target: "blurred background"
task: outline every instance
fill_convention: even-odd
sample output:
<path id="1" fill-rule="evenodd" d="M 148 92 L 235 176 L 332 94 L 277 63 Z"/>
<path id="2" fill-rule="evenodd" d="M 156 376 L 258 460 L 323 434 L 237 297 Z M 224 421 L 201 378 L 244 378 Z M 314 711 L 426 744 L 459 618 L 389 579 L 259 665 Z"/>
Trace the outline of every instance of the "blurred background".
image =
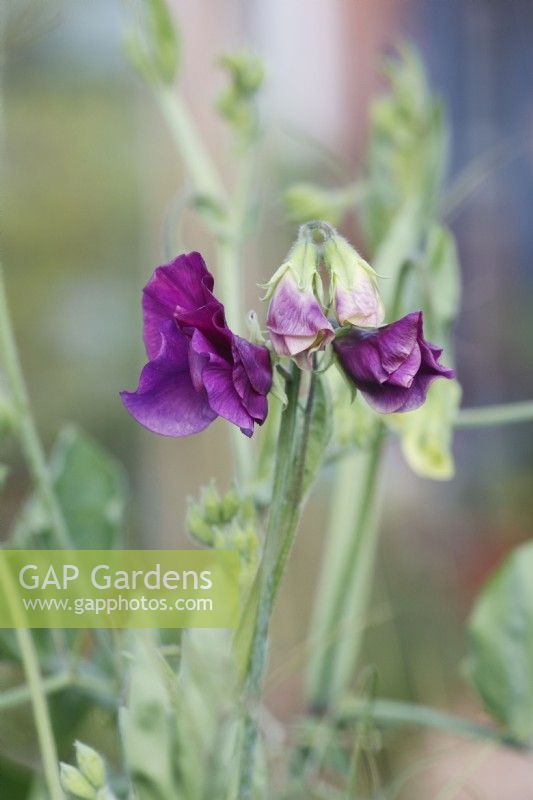
<path id="1" fill-rule="evenodd" d="M 185 545 L 183 521 L 186 500 L 213 474 L 222 488 L 228 484 L 226 426 L 219 421 L 194 440 L 162 440 L 143 431 L 123 412 L 118 390 L 135 386 L 142 360 L 140 293 L 153 268 L 164 260 L 164 232 L 170 208 L 184 183 L 184 172 L 152 96 L 125 60 L 121 41 L 131 21 L 129 5 L 115 0 L 19 1 L 5 28 L 8 56 L 4 71 L 6 159 L 2 192 L 2 247 L 17 336 L 33 402 L 46 443 L 51 444 L 63 420 L 79 423 L 126 464 L 132 483 L 131 543 L 154 547 Z M 223 79 L 215 61 L 220 53 L 246 44 L 262 56 L 268 73 L 261 111 L 267 126 L 259 179 L 260 225 L 246 252 L 247 302 L 261 313 L 257 283 L 267 279 L 282 260 L 296 232 L 283 221 L 281 191 L 293 180 L 334 182 L 361 173 L 369 100 L 383 88 L 378 62 L 399 40 L 408 39 L 420 49 L 434 87 L 444 96 L 452 127 L 452 177 L 482 158 L 485 166 L 475 191 L 456 207 L 449 222 L 457 237 L 464 277 L 463 307 L 456 333 L 457 363 L 466 406 L 533 398 L 533 315 L 533 226 L 530 218 L 533 181 L 533 4 L 527 0 L 267 0 L 198 0 L 194 3 L 171 2 L 183 36 L 183 94 L 230 187 L 232 143 L 214 111 L 214 101 Z M 480 716 L 479 705 L 460 674 L 465 648 L 463 623 L 482 581 L 512 546 L 530 536 L 533 505 L 533 428 L 529 425 L 456 433 L 457 477 L 443 485 L 414 478 L 394 444 L 388 453 L 379 573 L 364 658 L 379 670 L 379 695 L 414 700 Z M 390 739 L 387 768 L 393 777 L 424 755 L 434 754 L 404 786 L 406 799 L 437 797 L 458 770 L 469 770 L 466 788 L 444 797 L 525 800 L 533 797 L 533 767 L 525 759 L 438 737 L 403 736 Z M 308 507 L 278 611 L 268 687 L 271 710 L 285 720 L 301 711 L 302 647 L 319 565 L 331 475 L 326 472 Z M 4 534 L 28 484 L 22 463 L 12 471 L 0 511 L 0 533 Z M 211 253 L 211 246 L 192 222 L 185 227 L 185 246 Z M 358 229 L 343 229 L 358 246 Z"/>

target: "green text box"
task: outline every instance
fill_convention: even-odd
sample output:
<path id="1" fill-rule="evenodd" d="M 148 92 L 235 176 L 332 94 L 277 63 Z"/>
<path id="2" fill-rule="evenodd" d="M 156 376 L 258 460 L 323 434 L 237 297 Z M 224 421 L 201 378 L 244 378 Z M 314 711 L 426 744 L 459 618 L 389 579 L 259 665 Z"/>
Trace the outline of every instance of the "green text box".
<path id="1" fill-rule="evenodd" d="M 0 628 L 193 628 L 229 628 L 237 625 L 239 611 L 239 556 L 235 551 L 169 550 L 54 550 L 0 550 Z"/>

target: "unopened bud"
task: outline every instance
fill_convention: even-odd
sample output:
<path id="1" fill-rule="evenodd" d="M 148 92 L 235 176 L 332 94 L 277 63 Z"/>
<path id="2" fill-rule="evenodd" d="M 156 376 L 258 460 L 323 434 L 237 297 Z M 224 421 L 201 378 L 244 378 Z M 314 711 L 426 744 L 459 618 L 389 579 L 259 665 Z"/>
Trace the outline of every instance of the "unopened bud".
<path id="1" fill-rule="evenodd" d="M 207 523 L 200 507 L 196 504 L 191 504 L 187 512 L 185 524 L 188 531 L 191 536 L 200 543 L 209 546 L 213 545 L 213 530 L 211 525 Z"/>
<path id="2" fill-rule="evenodd" d="M 229 522 L 236 516 L 239 511 L 241 503 L 241 499 L 235 488 L 232 488 L 222 497 L 221 508 L 222 521 L 225 523 Z"/>
<path id="3" fill-rule="evenodd" d="M 100 753 L 78 741 L 75 743 L 76 751 L 76 758 L 79 769 L 91 784 L 97 789 L 103 788 L 105 781 L 105 765 Z"/>
<path id="4" fill-rule="evenodd" d="M 213 483 L 207 485 L 204 489 L 201 496 L 201 504 L 203 507 L 205 518 L 208 523 L 217 524 L 220 520 L 221 516 L 220 511 L 221 499 L 219 493 Z"/>
<path id="5" fill-rule="evenodd" d="M 64 790 L 80 800 L 95 800 L 96 796 L 96 789 L 89 782 L 79 770 L 68 764 L 60 763 L 60 778 L 62 787 Z"/>
<path id="6" fill-rule="evenodd" d="M 343 237 L 336 235 L 324 244 L 324 260 L 331 277 L 331 289 L 336 313 L 340 324 L 348 324 L 364 327 L 378 327 L 384 319 L 384 308 L 377 285 L 377 275 L 371 267 Z"/>

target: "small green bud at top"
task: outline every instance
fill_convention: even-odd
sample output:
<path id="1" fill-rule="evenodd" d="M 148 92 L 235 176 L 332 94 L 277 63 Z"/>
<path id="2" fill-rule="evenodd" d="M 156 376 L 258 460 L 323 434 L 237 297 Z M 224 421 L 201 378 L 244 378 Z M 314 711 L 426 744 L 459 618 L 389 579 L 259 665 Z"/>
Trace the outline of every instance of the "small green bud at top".
<path id="1" fill-rule="evenodd" d="M 60 763 L 60 778 L 62 787 L 64 790 L 80 800 L 95 800 L 96 796 L 96 789 L 89 782 L 79 770 L 68 764 Z"/>
<path id="2" fill-rule="evenodd" d="M 264 69 L 261 60 L 254 53 L 244 50 L 242 51 L 223 55 L 220 60 L 221 65 L 229 72 L 232 83 L 236 91 L 240 96 L 247 97 L 255 94 L 260 88 L 264 80 Z"/>
<path id="3" fill-rule="evenodd" d="M 225 55 L 220 60 L 221 65 L 229 72 L 230 84 L 222 93 L 218 100 L 217 107 L 220 114 L 231 126 L 244 142 L 249 142 L 257 138 L 259 130 L 259 122 L 257 110 L 254 104 L 255 96 L 262 84 L 264 76 L 264 71 L 261 61 L 253 54 L 246 51 Z"/>
<path id="4" fill-rule="evenodd" d="M 95 788 L 99 789 L 103 787 L 105 783 L 105 764 L 98 752 L 78 741 L 75 742 L 77 763 L 80 770 L 87 779 Z"/>
<path id="5" fill-rule="evenodd" d="M 146 80 L 168 84 L 172 84 L 175 78 L 178 67 L 180 51 L 179 39 L 170 10 L 165 0 L 146 0 L 143 6 L 145 14 L 145 23 L 139 33 L 133 32 L 126 38 L 125 45 L 126 53 L 134 67 Z"/>

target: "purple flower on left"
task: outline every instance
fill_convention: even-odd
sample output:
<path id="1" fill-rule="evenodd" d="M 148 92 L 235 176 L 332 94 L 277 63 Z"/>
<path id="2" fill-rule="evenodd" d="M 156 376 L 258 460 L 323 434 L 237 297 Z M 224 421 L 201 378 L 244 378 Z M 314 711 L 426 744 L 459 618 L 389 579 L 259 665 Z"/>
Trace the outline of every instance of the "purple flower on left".
<path id="1" fill-rule="evenodd" d="M 142 425 L 151 431 L 167 436 L 184 436 L 200 432 L 219 415 L 238 426 L 245 435 L 252 436 L 255 423 L 262 424 L 267 416 L 267 395 L 272 385 L 272 369 L 267 348 L 253 344 L 233 333 L 227 325 L 223 306 L 213 293 L 214 280 L 199 252 L 179 256 L 168 264 L 157 268 L 143 291 L 144 341 L 149 360 L 141 372 L 138 388 L 135 392 L 121 392 L 121 398 L 128 412 Z"/>

